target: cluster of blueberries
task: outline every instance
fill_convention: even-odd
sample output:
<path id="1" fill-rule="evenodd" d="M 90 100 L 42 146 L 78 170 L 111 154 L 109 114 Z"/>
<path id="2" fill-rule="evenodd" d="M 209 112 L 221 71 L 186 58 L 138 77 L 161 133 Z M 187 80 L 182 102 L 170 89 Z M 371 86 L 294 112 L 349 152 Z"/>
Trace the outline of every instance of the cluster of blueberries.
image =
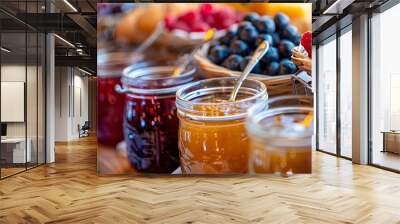
<path id="1" fill-rule="evenodd" d="M 274 18 L 266 16 L 260 16 L 256 13 L 252 13 L 245 16 L 242 22 L 234 29 L 229 29 L 224 36 L 211 43 L 208 53 L 208 59 L 214 63 L 235 71 L 243 71 L 250 59 L 252 54 L 259 44 L 266 40 L 270 46 L 268 51 L 252 71 L 252 73 L 269 75 L 272 76 L 296 73 L 297 69 L 296 65 L 290 60 L 291 54 L 291 50 L 300 43 L 301 36 L 296 27 L 290 24 L 290 20 L 288 16 L 282 13 L 276 14 Z"/>

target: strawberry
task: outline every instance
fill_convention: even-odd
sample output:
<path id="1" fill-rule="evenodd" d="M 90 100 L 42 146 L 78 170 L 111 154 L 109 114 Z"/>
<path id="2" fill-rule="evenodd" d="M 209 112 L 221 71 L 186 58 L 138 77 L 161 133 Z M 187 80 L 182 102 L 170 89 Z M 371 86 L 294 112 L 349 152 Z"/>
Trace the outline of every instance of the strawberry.
<path id="1" fill-rule="evenodd" d="M 310 31 L 306 31 L 308 32 L 303 33 L 301 40 L 301 45 L 304 47 L 308 54 L 311 59 L 312 55 L 312 33 Z"/>

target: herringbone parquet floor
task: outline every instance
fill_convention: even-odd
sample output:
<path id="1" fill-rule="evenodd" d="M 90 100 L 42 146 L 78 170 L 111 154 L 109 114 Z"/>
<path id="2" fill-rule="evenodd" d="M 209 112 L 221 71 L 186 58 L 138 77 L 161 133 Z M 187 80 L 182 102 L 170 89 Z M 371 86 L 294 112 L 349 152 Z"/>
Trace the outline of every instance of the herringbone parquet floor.
<path id="1" fill-rule="evenodd" d="M 94 138 L 86 138 L 85 140 L 57 145 L 57 162 L 51 165 L 43 166 L 4 180 L 0 182 L 0 223 L 158 223 L 280 223 L 400 223 L 400 175 L 375 168 L 366 166 L 353 165 L 348 161 L 318 152 L 313 154 L 313 175 L 299 175 L 289 178 L 281 178 L 268 175 L 253 177 L 244 176 L 240 177 L 130 177 L 123 176 L 101 177 L 96 175 L 96 143 Z"/>

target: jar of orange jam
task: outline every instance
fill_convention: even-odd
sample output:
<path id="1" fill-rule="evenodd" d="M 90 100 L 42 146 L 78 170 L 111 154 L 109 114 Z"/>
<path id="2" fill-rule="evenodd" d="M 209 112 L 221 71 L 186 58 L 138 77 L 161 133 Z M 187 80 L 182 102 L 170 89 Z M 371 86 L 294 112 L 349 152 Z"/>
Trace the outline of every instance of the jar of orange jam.
<path id="1" fill-rule="evenodd" d="M 295 173 L 311 173 L 311 145 L 313 130 L 312 122 L 313 120 L 313 109 L 310 105 L 310 97 L 304 96 L 287 96 L 276 99 L 271 99 L 269 103 L 269 108 L 265 111 L 265 105 L 257 104 L 249 110 L 249 116 L 246 123 L 246 127 L 250 137 L 251 145 L 249 160 L 249 173 L 272 173 L 284 176 L 289 176 Z"/>
<path id="2" fill-rule="evenodd" d="M 255 80 L 245 80 L 238 94 L 236 101 L 229 101 L 229 97 L 238 78 L 225 77 L 199 81 L 177 91 L 177 98 L 176 102 L 180 124 L 179 131 L 179 144 L 181 171 L 185 174 L 224 174 L 247 173 L 248 169 L 249 139 L 245 129 L 245 120 L 248 114 L 247 110 L 257 103 L 266 103 L 268 97 L 266 88 L 264 84 Z"/>

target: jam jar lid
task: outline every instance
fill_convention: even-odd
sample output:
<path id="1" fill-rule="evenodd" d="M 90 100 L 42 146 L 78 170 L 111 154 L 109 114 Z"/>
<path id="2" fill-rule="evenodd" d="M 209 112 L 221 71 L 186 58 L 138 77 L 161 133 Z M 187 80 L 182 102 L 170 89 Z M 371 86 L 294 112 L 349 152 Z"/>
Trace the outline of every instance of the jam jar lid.
<path id="1" fill-rule="evenodd" d="M 194 76 L 196 69 L 192 66 L 188 66 L 180 75 L 175 75 L 174 72 L 177 66 L 158 66 L 144 67 L 138 68 L 137 65 L 132 65 L 124 69 L 123 74 L 121 81 L 125 92 L 130 93 L 142 95 L 155 95 L 162 94 L 175 93 L 176 91 L 189 83 L 194 80 Z"/>

